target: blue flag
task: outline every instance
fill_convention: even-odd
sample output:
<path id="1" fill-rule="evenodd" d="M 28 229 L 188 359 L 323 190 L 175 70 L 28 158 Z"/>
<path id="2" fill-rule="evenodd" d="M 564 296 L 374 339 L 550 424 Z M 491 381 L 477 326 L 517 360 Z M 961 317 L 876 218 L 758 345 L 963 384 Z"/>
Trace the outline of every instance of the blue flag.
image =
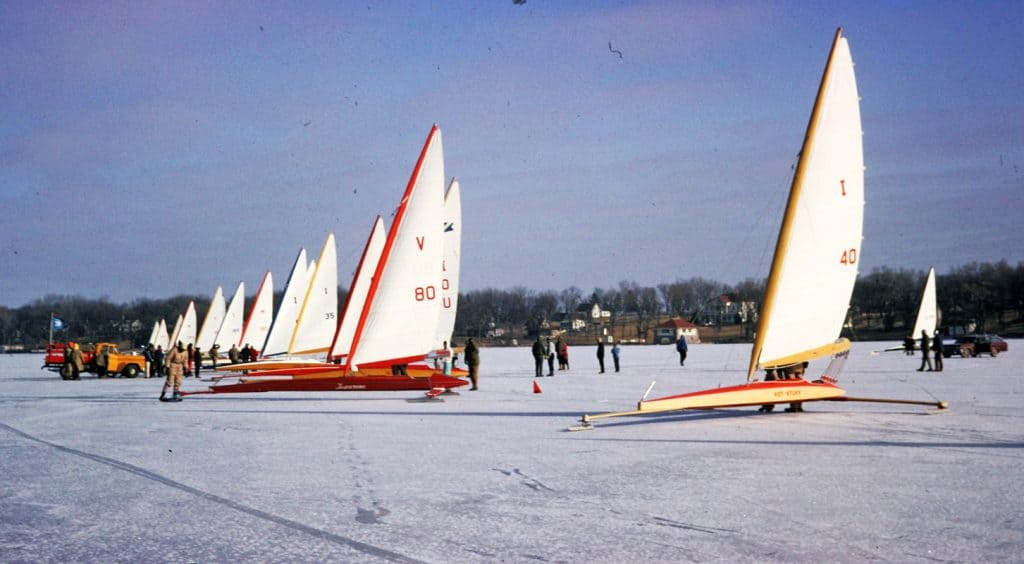
<path id="1" fill-rule="evenodd" d="M 65 321 L 58 317 L 54 316 L 51 319 L 51 326 L 52 330 L 57 331 L 64 330 L 66 326 Z"/>

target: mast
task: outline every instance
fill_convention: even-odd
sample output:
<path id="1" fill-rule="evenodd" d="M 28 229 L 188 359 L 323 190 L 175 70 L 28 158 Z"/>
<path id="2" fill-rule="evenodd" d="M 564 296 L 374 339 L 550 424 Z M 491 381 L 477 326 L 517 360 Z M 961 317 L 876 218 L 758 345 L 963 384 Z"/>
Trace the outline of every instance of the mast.
<path id="1" fill-rule="evenodd" d="M 842 34 L 842 28 L 837 28 L 833 43 L 818 91 L 801 151 L 798 163 L 791 186 L 785 213 L 780 230 L 771 268 L 767 282 L 764 301 L 756 332 L 748 369 L 747 382 L 751 381 L 753 375 L 757 370 L 768 321 L 775 303 L 779 275 L 790 240 L 791 228 L 800 198 L 808 157 L 813 144 L 821 111 L 821 105 L 830 80 L 832 65 Z"/>

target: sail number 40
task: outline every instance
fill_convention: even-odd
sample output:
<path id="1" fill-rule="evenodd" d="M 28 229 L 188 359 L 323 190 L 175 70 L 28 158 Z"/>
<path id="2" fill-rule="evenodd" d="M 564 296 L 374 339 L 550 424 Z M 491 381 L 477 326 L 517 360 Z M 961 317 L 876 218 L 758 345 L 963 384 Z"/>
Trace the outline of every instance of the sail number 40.
<path id="1" fill-rule="evenodd" d="M 843 251 L 840 259 L 840 263 L 845 265 L 849 264 L 851 265 L 857 263 L 857 251 L 854 247 Z"/>

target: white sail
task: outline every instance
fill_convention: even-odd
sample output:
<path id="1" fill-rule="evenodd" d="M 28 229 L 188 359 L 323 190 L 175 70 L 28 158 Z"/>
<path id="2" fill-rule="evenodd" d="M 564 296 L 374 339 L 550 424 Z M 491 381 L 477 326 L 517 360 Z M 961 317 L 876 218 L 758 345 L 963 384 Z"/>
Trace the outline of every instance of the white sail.
<path id="1" fill-rule="evenodd" d="M 170 338 L 165 319 L 161 319 L 159 331 L 155 340 L 153 341 L 154 347 L 159 346 L 163 348 L 163 350 L 167 350 L 169 346 Z"/>
<path id="2" fill-rule="evenodd" d="M 187 307 L 184 315 L 180 333 L 174 343 L 180 342 L 184 345 L 195 344 L 197 332 L 197 315 L 194 302 L 190 301 Z"/>
<path id="3" fill-rule="evenodd" d="M 758 368 L 784 365 L 829 354 L 845 320 L 859 264 L 862 235 L 864 196 L 864 167 L 859 102 L 853 64 L 846 39 L 837 32 L 812 115 L 793 182 L 773 262 L 748 377 Z"/>
<path id="4" fill-rule="evenodd" d="M 252 347 L 259 347 L 264 343 L 269 332 L 273 319 L 273 280 L 271 272 L 267 271 L 264 276 L 256 295 L 248 318 L 245 324 L 240 344 Z"/>
<path id="5" fill-rule="evenodd" d="M 147 343 L 155 345 L 159 336 L 160 328 L 160 320 L 154 321 L 154 326 L 148 339 Z"/>
<path id="6" fill-rule="evenodd" d="M 306 251 L 303 247 L 299 252 L 288 279 L 282 299 L 268 335 L 261 351 L 261 356 L 266 357 L 284 354 L 288 352 L 288 346 L 295 329 L 295 324 L 309 285 L 309 274 L 306 255 Z"/>
<path id="7" fill-rule="evenodd" d="M 176 344 L 177 340 L 182 328 L 184 316 L 183 314 L 179 314 L 175 324 L 174 329 L 170 334 L 168 341 L 168 347 L 165 347 L 164 351 L 168 350 L 171 345 Z"/>
<path id="8" fill-rule="evenodd" d="M 199 331 L 196 343 L 197 348 L 204 353 L 208 352 L 215 343 L 217 335 L 222 324 L 226 313 L 226 306 L 222 288 L 218 286 L 212 299 L 208 310 Z"/>
<path id="9" fill-rule="evenodd" d="M 223 321 L 215 339 L 215 344 L 220 346 L 222 353 L 228 350 L 234 345 L 238 345 L 241 337 L 244 314 L 245 288 L 243 280 L 239 285 L 226 311 Z"/>
<path id="10" fill-rule="evenodd" d="M 450 345 L 456 319 L 459 287 L 462 221 L 460 184 L 453 178 L 445 195 L 444 204 L 443 233 L 443 255 L 440 285 L 441 295 L 441 308 L 437 331 L 433 344 L 433 348 L 441 348 L 445 342 Z"/>
<path id="11" fill-rule="evenodd" d="M 353 336 L 369 290 L 372 276 L 377 267 L 386 237 L 383 221 L 379 215 L 375 221 L 352 282 L 344 309 L 341 313 L 341 321 L 335 334 L 331 349 L 328 355 L 328 360 L 332 360 L 338 356 L 347 355 L 351 347 Z"/>
<path id="12" fill-rule="evenodd" d="M 316 265 L 305 296 L 288 349 L 289 355 L 315 354 L 328 351 L 337 328 L 338 294 L 338 261 L 334 233 L 329 233 Z"/>
<path id="13" fill-rule="evenodd" d="M 440 286 L 443 249 L 441 218 L 443 214 L 444 182 L 443 150 L 440 130 L 435 124 L 428 137 L 391 226 L 354 337 L 348 360 L 348 366 L 380 361 L 409 359 L 424 355 L 432 349 L 440 314 L 441 295 Z"/>
<path id="14" fill-rule="evenodd" d="M 920 339 L 922 331 L 925 331 L 929 337 L 934 335 L 937 323 L 937 302 L 935 282 L 935 273 L 934 268 L 930 268 L 922 296 L 914 328 L 911 334 L 915 339 Z"/>

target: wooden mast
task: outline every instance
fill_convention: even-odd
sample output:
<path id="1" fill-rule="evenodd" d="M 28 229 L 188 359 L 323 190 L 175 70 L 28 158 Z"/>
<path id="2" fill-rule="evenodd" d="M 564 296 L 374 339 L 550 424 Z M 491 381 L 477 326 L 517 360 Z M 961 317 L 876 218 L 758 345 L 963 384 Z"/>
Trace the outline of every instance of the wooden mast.
<path id="1" fill-rule="evenodd" d="M 757 370 L 764 341 L 765 331 L 773 309 L 778 285 L 778 279 L 789 243 L 791 228 L 800 197 L 809 153 L 813 144 L 821 109 L 821 104 L 830 82 L 832 65 L 843 29 L 837 28 L 834 40 L 823 75 L 800 154 L 800 156 L 791 186 L 785 214 L 781 227 L 765 292 L 764 302 L 758 323 L 748 371 L 747 382 L 751 381 L 754 374 Z"/>

